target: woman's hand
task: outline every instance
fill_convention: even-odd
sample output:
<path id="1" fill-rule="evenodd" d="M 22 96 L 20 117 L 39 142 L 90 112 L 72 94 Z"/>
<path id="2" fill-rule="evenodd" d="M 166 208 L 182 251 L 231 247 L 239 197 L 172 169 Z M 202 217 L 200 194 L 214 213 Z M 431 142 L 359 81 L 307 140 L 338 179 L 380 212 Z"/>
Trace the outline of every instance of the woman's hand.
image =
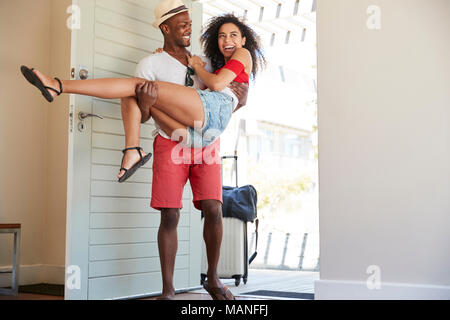
<path id="1" fill-rule="evenodd" d="M 195 69 L 199 67 L 203 68 L 206 66 L 206 62 L 205 62 L 198 56 L 193 56 L 187 55 L 188 62 L 189 66 L 195 70 Z"/>

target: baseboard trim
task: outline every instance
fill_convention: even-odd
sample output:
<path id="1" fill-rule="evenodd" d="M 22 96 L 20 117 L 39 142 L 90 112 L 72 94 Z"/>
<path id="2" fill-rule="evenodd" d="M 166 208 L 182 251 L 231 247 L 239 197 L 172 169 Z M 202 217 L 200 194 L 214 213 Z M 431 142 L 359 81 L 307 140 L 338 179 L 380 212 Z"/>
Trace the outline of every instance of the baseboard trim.
<path id="1" fill-rule="evenodd" d="M 315 283 L 315 299 L 318 300 L 450 300 L 450 286 L 428 285 L 400 283 L 381 283 L 380 289 L 369 289 L 366 282 L 352 281 L 324 280 L 317 280 Z"/>
<path id="2" fill-rule="evenodd" d="M 28 285 L 44 283 L 64 285 L 65 281 L 65 266 L 44 265 L 40 265 L 21 265 L 19 272 L 19 285 Z M 10 287 L 12 274 L 0 274 L 0 287 Z M 11 270 L 13 266 L 1 266 L 0 271 L 4 271 Z"/>

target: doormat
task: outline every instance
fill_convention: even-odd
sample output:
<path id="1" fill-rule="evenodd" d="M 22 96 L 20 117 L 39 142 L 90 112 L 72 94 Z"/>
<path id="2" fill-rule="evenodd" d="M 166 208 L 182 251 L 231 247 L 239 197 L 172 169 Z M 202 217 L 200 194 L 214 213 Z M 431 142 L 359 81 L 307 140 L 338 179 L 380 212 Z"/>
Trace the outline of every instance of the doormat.
<path id="1" fill-rule="evenodd" d="M 241 294 L 244 295 L 249 295 L 268 296 L 273 297 L 292 298 L 299 299 L 314 300 L 314 294 L 312 293 L 307 293 L 289 292 L 279 291 L 261 290 L 257 290 L 259 291 L 255 291 L 244 293 Z"/>
<path id="2" fill-rule="evenodd" d="M 60 296 L 64 296 L 64 285 L 44 284 L 34 284 L 36 285 L 31 285 L 19 286 L 19 292 L 22 293 L 40 294 L 45 295 Z"/>

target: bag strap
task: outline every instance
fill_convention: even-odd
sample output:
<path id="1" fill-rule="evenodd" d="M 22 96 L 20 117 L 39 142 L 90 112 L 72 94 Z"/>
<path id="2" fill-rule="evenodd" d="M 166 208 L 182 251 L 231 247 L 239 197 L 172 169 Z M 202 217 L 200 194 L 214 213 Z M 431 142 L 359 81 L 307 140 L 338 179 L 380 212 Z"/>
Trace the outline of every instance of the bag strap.
<path id="1" fill-rule="evenodd" d="M 258 240 L 258 230 L 259 220 L 260 219 L 256 218 L 255 223 L 255 231 L 256 237 L 255 252 L 257 252 Z"/>
<path id="2" fill-rule="evenodd" d="M 251 264 L 254 259 L 256 258 L 257 254 L 258 237 L 258 228 L 259 220 L 260 219 L 256 218 L 255 223 L 255 230 L 256 238 L 255 251 L 252 256 L 251 256 L 249 260 L 249 264 Z"/>

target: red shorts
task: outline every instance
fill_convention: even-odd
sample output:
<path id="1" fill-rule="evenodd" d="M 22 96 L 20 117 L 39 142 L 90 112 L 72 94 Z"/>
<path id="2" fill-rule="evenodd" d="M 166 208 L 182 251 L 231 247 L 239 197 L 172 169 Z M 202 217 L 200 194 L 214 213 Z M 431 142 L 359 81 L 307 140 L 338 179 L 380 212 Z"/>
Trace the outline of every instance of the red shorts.
<path id="1" fill-rule="evenodd" d="M 196 209 L 201 210 L 200 200 L 217 200 L 222 202 L 222 188 L 221 175 L 220 152 L 220 142 L 218 138 L 213 144 L 201 149 L 184 148 L 176 142 L 158 135 L 154 140 L 153 163 L 153 175 L 151 207 L 157 210 L 165 208 L 182 208 L 182 196 L 183 190 L 188 179 L 189 179 L 193 195 L 193 202 Z"/>

